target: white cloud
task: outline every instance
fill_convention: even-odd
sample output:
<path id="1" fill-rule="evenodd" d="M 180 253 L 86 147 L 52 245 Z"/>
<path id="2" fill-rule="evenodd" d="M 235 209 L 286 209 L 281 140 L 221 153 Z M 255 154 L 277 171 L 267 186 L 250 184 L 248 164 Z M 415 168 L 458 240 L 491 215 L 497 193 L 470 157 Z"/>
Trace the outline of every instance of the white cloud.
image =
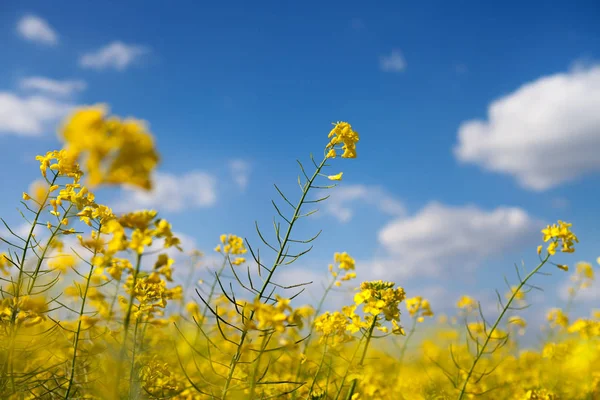
<path id="1" fill-rule="evenodd" d="M 19 20 L 17 27 L 17 31 L 24 39 L 48 45 L 56 45 L 58 42 L 58 36 L 57 34 L 48 23 L 48 22 L 41 18 L 33 15 L 27 15 Z"/>
<path id="2" fill-rule="evenodd" d="M 121 71 L 125 70 L 129 66 L 150 51 L 147 47 L 136 45 L 129 45 L 119 41 L 115 41 L 101 48 L 96 51 L 85 54 L 80 58 L 80 66 L 99 70 L 108 69 L 112 68 Z"/>
<path id="3" fill-rule="evenodd" d="M 404 205 L 398 200 L 393 197 L 380 187 L 356 184 L 358 185 L 347 185 L 339 187 L 332 193 L 330 198 L 325 203 L 324 208 L 324 212 L 333 216 L 339 221 L 344 223 L 351 220 L 354 213 L 351 206 L 360 203 L 373 206 L 380 211 L 384 213 L 397 216 L 405 213 Z"/>
<path id="4" fill-rule="evenodd" d="M 194 171 L 181 175 L 176 175 L 165 173 L 156 173 L 154 177 L 154 187 L 150 192 L 132 188 L 126 188 L 122 200 L 119 201 L 115 209 L 123 211 L 130 211 L 134 209 L 153 208 L 174 212 L 184 211 L 188 209 L 209 207 L 215 204 L 217 198 L 216 187 L 216 179 L 210 174 L 200 171 Z"/>
<path id="5" fill-rule="evenodd" d="M 20 87 L 25 90 L 31 90 L 57 96 L 69 96 L 77 92 L 83 91 L 86 87 L 86 83 L 81 80 L 56 80 L 44 77 L 36 76 L 22 79 L 20 82 Z"/>
<path id="6" fill-rule="evenodd" d="M 236 184 L 241 190 L 245 190 L 249 182 L 249 178 L 251 170 L 251 166 L 248 162 L 241 160 L 232 160 L 229 165 L 230 172 L 233 180 Z"/>
<path id="7" fill-rule="evenodd" d="M 37 136 L 49 129 L 69 112 L 75 106 L 73 104 L 57 100 L 53 98 L 44 96 L 20 96 L 10 92 L 0 92 L 0 135 L 5 134 L 11 134 L 27 136 Z"/>
<path id="8" fill-rule="evenodd" d="M 524 85 L 515 91 L 491 103 L 489 107 L 487 120 L 472 120 L 462 123 L 458 132 L 458 143 L 454 150 L 455 157 L 462 162 L 475 164 L 487 170 L 509 174 L 515 177 L 522 187 L 540 191 L 551 188 L 565 182 L 572 181 L 586 174 L 600 171 L 600 94 L 600 65 L 590 68 L 576 68 L 569 72 L 544 77 Z"/>
<path id="9" fill-rule="evenodd" d="M 393 50 L 390 55 L 380 57 L 380 66 L 383 71 L 388 72 L 399 72 L 403 71 L 406 67 L 406 62 L 402 54 L 399 50 Z"/>
<path id="10" fill-rule="evenodd" d="M 379 231 L 379 241 L 386 252 L 384 256 L 361 264 L 361 270 L 378 279 L 393 277 L 405 279 L 420 276 L 436 276 L 455 271 L 457 267 L 462 271 L 473 269 L 489 257 L 502 254 L 535 237 L 543 223 L 531 217 L 523 210 L 519 208 L 500 207 L 490 211 L 482 210 L 474 206 L 452 207 L 433 202 L 414 215 L 406 218 L 401 217 L 391 222 Z"/>

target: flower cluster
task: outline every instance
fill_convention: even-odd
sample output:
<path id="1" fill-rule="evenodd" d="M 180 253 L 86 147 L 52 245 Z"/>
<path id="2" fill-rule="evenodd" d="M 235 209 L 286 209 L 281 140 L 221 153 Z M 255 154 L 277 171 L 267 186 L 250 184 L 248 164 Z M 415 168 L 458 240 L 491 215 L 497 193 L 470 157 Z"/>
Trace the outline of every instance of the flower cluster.
<path id="1" fill-rule="evenodd" d="M 428 300 L 423 298 L 420 295 L 415 297 L 406 299 L 406 306 L 411 317 L 416 318 L 418 322 L 423 322 L 426 317 L 433 317 L 434 313 L 432 312 L 430 304 Z"/>
<path id="2" fill-rule="evenodd" d="M 273 330 L 280 333 L 284 332 L 286 327 L 291 326 L 297 326 L 300 330 L 303 326 L 305 318 L 312 314 L 312 308 L 308 307 L 302 307 L 295 309 L 291 307 L 290 300 L 276 296 L 276 302 L 273 304 L 267 304 L 256 300 L 248 309 L 254 311 L 254 320 L 247 319 L 247 325 L 249 329 L 268 330 Z"/>
<path id="3" fill-rule="evenodd" d="M 146 189 L 151 189 L 151 175 L 158 163 L 159 157 L 155 149 L 153 139 L 144 122 L 133 119 L 122 120 L 113 116 L 107 118 L 107 108 L 103 106 L 95 106 L 76 110 L 61 130 L 61 135 L 65 143 L 65 149 L 69 156 L 74 159 L 85 158 L 86 168 L 90 185 L 109 184 L 127 184 Z"/>
<path id="4" fill-rule="evenodd" d="M 336 252 L 334 255 L 334 264 L 330 264 L 328 268 L 331 274 L 335 281 L 334 283 L 337 287 L 341 286 L 341 282 L 349 281 L 350 280 L 356 278 L 355 267 L 355 260 L 349 255 L 345 252 L 341 253 Z M 345 275 L 340 275 L 343 271 Z"/>
<path id="5" fill-rule="evenodd" d="M 360 285 L 359 292 L 354 297 L 355 306 L 362 306 L 362 310 L 367 316 L 366 321 L 368 325 L 370 321 L 369 315 L 372 318 L 380 317 L 387 321 L 391 321 L 393 328 L 392 332 L 396 334 L 404 334 L 403 328 L 399 325 L 400 319 L 400 314 L 399 305 L 406 297 L 404 289 L 400 287 L 395 288 L 395 282 L 384 282 L 380 280 L 378 281 L 372 281 L 364 282 Z M 379 330 L 386 332 L 387 328 L 375 324 Z M 356 316 L 351 316 L 354 321 Z"/>
<path id="6" fill-rule="evenodd" d="M 465 295 L 461 296 L 457 303 L 457 308 L 465 310 L 468 312 L 470 312 L 474 310 L 478 307 L 478 303 L 476 300 L 469 296 Z"/>
<path id="7" fill-rule="evenodd" d="M 329 134 L 330 141 L 326 147 L 328 149 L 327 158 L 335 158 L 337 155 L 336 150 L 337 150 L 336 146 L 341 145 L 341 150 L 343 150 L 342 158 L 356 158 L 356 144 L 359 140 L 359 134 L 353 130 L 350 124 L 346 122 L 337 122 Z"/>
<path id="8" fill-rule="evenodd" d="M 224 234 L 220 236 L 220 244 L 215 247 L 215 251 L 223 254 L 229 257 L 233 265 L 241 265 L 246 261 L 244 257 L 231 257 L 245 254 L 247 251 L 246 247 L 245 247 L 243 238 L 235 235 L 230 234 L 228 235 Z"/>
<path id="9" fill-rule="evenodd" d="M 571 232 L 570 227 L 573 225 L 559 220 L 557 224 L 549 225 L 541 231 L 543 235 L 543 242 L 549 242 L 547 249 L 548 255 L 555 255 L 560 244 L 561 247 L 561 252 L 570 253 L 574 252 L 574 243 L 578 242 L 578 238 Z M 542 247 L 538 246 L 538 254 L 541 253 Z"/>
<path id="10" fill-rule="evenodd" d="M 331 340 L 330 344 L 334 346 L 351 341 L 353 337 L 347 333 L 348 324 L 348 320 L 347 316 L 340 312 L 327 312 L 317 317 L 314 322 L 315 329 L 321 336 L 318 343 L 323 343 L 329 340 Z"/>
<path id="11" fill-rule="evenodd" d="M 560 309 L 554 308 L 548 312 L 547 316 L 547 320 L 551 327 L 557 327 L 566 328 L 569 323 L 569 319 L 567 315 Z"/>

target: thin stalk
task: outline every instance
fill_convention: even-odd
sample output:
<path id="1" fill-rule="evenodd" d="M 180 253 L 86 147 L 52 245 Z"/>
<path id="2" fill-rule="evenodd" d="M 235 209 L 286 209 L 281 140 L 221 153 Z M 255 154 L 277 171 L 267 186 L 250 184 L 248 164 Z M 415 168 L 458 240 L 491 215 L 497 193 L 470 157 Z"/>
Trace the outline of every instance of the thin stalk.
<path id="1" fill-rule="evenodd" d="M 9 342 L 9 349 L 6 362 L 4 363 L 2 376 L 5 376 L 8 370 L 11 370 L 10 379 L 13 391 L 15 390 L 14 369 L 14 342 L 16 338 L 17 331 L 16 322 L 16 317 L 18 313 L 18 307 L 20 295 L 20 291 L 22 283 L 25 265 L 27 252 L 40 216 L 45 207 L 51 192 L 48 190 L 36 213 L 24 245 L 20 261 L 19 271 L 16 283 L 13 283 L 14 309 L 11 317 L 10 326 L 11 332 Z M 59 175 L 55 174 L 49 187 L 54 185 Z"/>
<path id="2" fill-rule="evenodd" d="M 137 258 L 136 265 L 133 276 L 130 298 L 129 299 L 128 306 L 124 321 L 124 326 L 123 341 L 117 366 L 116 371 L 115 396 L 114 397 L 115 399 L 119 398 L 119 385 L 122 372 L 122 365 L 125 355 L 127 348 L 127 343 L 129 328 L 133 306 L 135 299 L 135 285 L 136 285 L 141 266 L 142 255 L 138 254 Z"/>
<path id="3" fill-rule="evenodd" d="M 334 399 L 334 400 L 338 400 L 340 398 L 346 378 L 349 374 L 350 368 L 356 357 L 363 341 L 365 337 L 364 334 L 359 341 L 359 342 L 349 362 L 343 377 L 342 378 L 338 390 Z"/>
<path id="4" fill-rule="evenodd" d="M 52 241 L 60 230 L 61 222 L 59 221 L 55 229 L 52 233 L 45 246 L 39 259 L 35 269 L 32 275 L 30 275 L 31 279 L 27 292 L 28 296 L 32 292 L 35 286 L 35 283 L 38 277 L 38 274 L 47 252 Z M 68 218 L 68 213 L 72 208 L 74 204 L 70 204 L 65 213 L 63 218 Z"/>
<path id="5" fill-rule="evenodd" d="M 370 327 L 367 335 L 367 339 L 365 344 L 361 358 L 359 362 L 358 366 L 362 366 L 366 357 L 367 352 L 370 342 L 372 338 L 372 334 L 376 324 L 378 316 L 374 316 L 373 321 Z M 346 400 L 350 400 L 351 399 L 358 382 L 357 379 L 354 379 L 348 392 L 346 396 Z"/>
<path id="6" fill-rule="evenodd" d="M 276 258 L 270 271 L 263 284 L 261 289 L 255 298 L 260 301 L 266 291 L 274 273 L 280 263 L 281 263 L 284 252 L 289 240 L 294 224 L 299 217 L 301 208 L 314 181 L 327 161 L 326 156 L 319 165 L 310 179 L 303 188 L 302 195 L 294 211 L 293 217 L 289 222 L 287 231 L 282 241 Z M 222 399 L 226 399 L 227 394 L 236 368 L 242 354 L 242 348 L 248 333 L 248 328 L 244 328 L 239 341 L 236 352 L 231 362 L 227 379 L 222 390 Z M 254 310 L 250 313 L 249 320 L 252 320 L 255 311 Z"/>
<path id="7" fill-rule="evenodd" d="M 133 379 L 135 371 L 136 344 L 139 324 L 139 318 L 136 318 L 135 323 L 133 341 L 132 352 L 130 372 L 129 385 L 129 399 L 134 399 L 134 383 Z"/>
<path id="8" fill-rule="evenodd" d="M 522 280 L 519 284 L 516 290 L 514 290 L 511 296 L 498 317 L 487 335 L 483 344 L 480 348 L 467 374 L 459 395 L 458 400 L 462 400 L 466 394 L 466 390 L 468 383 L 479 360 L 482 356 L 493 334 L 498 326 L 515 298 L 522 288 L 532 276 L 536 274 L 546 263 L 550 256 L 549 253 L 545 259 Z"/>
<path id="9" fill-rule="evenodd" d="M 69 381 L 65 395 L 64 399 L 68 399 L 70 393 L 73 386 L 75 373 L 77 354 L 79 342 L 79 338 L 81 333 L 82 317 L 84 313 L 87 296 L 94 268 L 93 261 L 90 265 L 90 269 L 86 280 L 86 284 L 82 299 L 81 307 L 79 312 L 77 329 L 75 333 L 73 345 L 74 349 L 73 357 L 71 365 L 71 369 Z M 96 257 L 97 253 L 97 248 L 95 248 L 93 254 L 92 261 Z M 101 231 L 101 225 L 99 225 L 98 230 L 98 239 Z"/>
<path id="10" fill-rule="evenodd" d="M 269 339 L 272 334 L 264 333 L 261 343 L 259 355 L 257 357 L 256 361 L 254 362 L 254 366 L 252 376 L 252 380 L 248 398 L 250 400 L 255 400 L 256 380 L 260 366 L 260 362 L 263 354 L 265 350 Z"/>
<path id="11" fill-rule="evenodd" d="M 332 288 L 336 281 L 335 277 L 329 284 L 319 302 L 317 307 L 315 311 L 315 319 L 319 315 L 322 309 L 325 300 Z M 301 355 L 306 355 L 311 338 L 314 331 L 314 318 L 309 325 L 310 326 L 307 338 L 304 342 L 302 351 Z M 295 381 L 297 382 L 302 370 L 302 365 L 303 364 L 299 363 L 297 368 Z M 297 390 L 292 395 L 292 399 L 297 398 Z"/>
<path id="12" fill-rule="evenodd" d="M 228 256 L 229 255 L 225 255 L 223 262 L 216 275 L 214 280 L 211 285 L 210 291 L 206 301 L 209 305 L 211 301 L 212 301 L 218 281 L 227 264 Z M 207 315 L 208 311 L 208 307 L 205 307 L 203 312 L 201 321 L 198 322 L 202 325 Z"/>
<path id="13" fill-rule="evenodd" d="M 313 381 L 309 389 L 307 398 L 310 399 L 313 389 L 318 378 L 320 372 L 324 363 L 325 358 L 327 353 L 327 340 L 326 340 L 324 345 L 322 357 L 317 370 L 315 373 Z"/>

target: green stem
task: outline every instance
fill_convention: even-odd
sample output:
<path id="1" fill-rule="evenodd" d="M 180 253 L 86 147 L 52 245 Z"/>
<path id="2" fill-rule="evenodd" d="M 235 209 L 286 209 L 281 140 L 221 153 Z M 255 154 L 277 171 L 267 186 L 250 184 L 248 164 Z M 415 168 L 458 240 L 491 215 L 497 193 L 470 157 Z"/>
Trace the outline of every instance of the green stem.
<path id="1" fill-rule="evenodd" d="M 227 264 L 228 257 L 229 256 L 225 255 L 223 262 L 216 275 L 214 280 L 211 285 L 210 291 L 206 301 L 209 305 L 212 300 L 218 281 L 218 280 L 222 274 L 223 271 Z M 208 307 L 205 307 L 203 312 L 201 321 L 197 322 L 202 325 L 207 315 L 208 311 Z"/>
<path id="2" fill-rule="evenodd" d="M 329 284 L 319 302 L 317 307 L 315 311 L 315 319 L 319 315 L 322 309 L 325 300 L 332 288 L 336 281 L 335 277 Z M 303 344 L 303 347 L 301 355 L 306 355 L 314 329 L 314 319 L 309 324 L 310 328 L 307 337 Z M 299 363 L 297 368 L 295 381 L 297 381 L 301 373 L 302 369 L 302 365 L 303 364 Z M 292 399 L 295 399 L 297 396 L 297 391 L 295 391 L 292 396 Z"/>
<path id="3" fill-rule="evenodd" d="M 313 175 L 303 188 L 302 195 L 294 211 L 293 218 L 289 221 L 288 228 L 279 248 L 277 256 L 268 275 L 263 284 L 261 289 L 255 298 L 260 301 L 267 289 L 273 275 L 275 271 L 282 261 L 283 254 L 288 243 L 290 235 L 294 225 L 300 214 L 300 210 L 311 187 L 314 181 L 327 161 L 326 156 L 315 171 Z M 236 368 L 242 354 L 242 348 L 248 333 L 248 329 L 244 328 L 239 341 L 236 352 L 231 361 L 228 375 L 222 391 L 222 399 L 225 400 Z M 249 316 L 249 320 L 252 320 L 255 311 L 252 311 Z"/>
<path id="4" fill-rule="evenodd" d="M 132 282 L 130 298 L 129 299 L 127 311 L 125 316 L 123 329 L 124 329 L 123 337 L 123 341 L 117 366 L 116 370 L 115 391 L 115 399 L 119 398 L 119 388 L 120 380 L 122 372 L 122 365 L 127 349 L 127 343 L 129 328 L 133 306 L 135 299 L 135 288 L 140 270 L 141 264 L 142 255 L 138 254 Z"/>
<path id="5" fill-rule="evenodd" d="M 82 317 L 84 313 L 86 301 L 94 268 L 93 264 L 94 263 L 90 263 L 90 269 L 86 280 L 86 284 L 82 299 L 82 302 L 79 313 L 78 324 L 73 343 L 74 350 L 69 381 L 67 389 L 64 398 L 68 399 L 70 393 L 73 386 L 75 373 L 77 355 L 80 333 L 81 333 Z M 95 248 L 93 253 L 92 262 L 93 262 L 97 254 L 97 249 Z M 98 235 L 100 235 L 101 229 L 101 225 L 99 225 L 98 230 Z"/>
<path id="6" fill-rule="evenodd" d="M 29 296 L 34 289 L 36 280 L 37 280 L 39 271 L 44 260 L 47 252 L 52 241 L 56 236 L 59 231 L 60 233 L 60 226 L 61 222 L 59 221 L 55 229 L 48 240 L 46 245 L 41 255 L 38 260 L 36 267 L 32 275 L 30 275 L 31 279 L 27 292 Z M 68 219 L 68 212 L 72 209 L 73 205 L 71 203 L 65 212 L 64 217 Z"/>
<path id="7" fill-rule="evenodd" d="M 263 354 L 268 342 L 269 338 L 272 334 L 263 333 L 263 337 L 261 342 L 260 351 L 258 356 L 254 363 L 254 367 L 253 369 L 251 387 L 249 393 L 248 400 L 255 400 L 256 380 L 260 366 L 260 362 Z"/>
<path id="8" fill-rule="evenodd" d="M 350 371 L 350 368 L 356 357 L 363 341 L 365 337 L 365 335 L 363 335 L 360 339 L 358 344 L 349 362 L 343 377 L 342 378 L 335 397 L 334 400 L 338 400 L 340 397 L 347 377 Z"/>
<path id="9" fill-rule="evenodd" d="M 483 355 L 487 346 L 493 335 L 493 334 L 511 305 L 513 301 L 522 288 L 532 276 L 536 274 L 546 263 L 550 256 L 549 253 L 545 259 L 523 279 L 514 291 L 487 335 L 483 344 L 480 348 L 468 372 L 461 389 L 458 400 L 462 400 L 466 394 L 466 389 L 469 381 L 478 362 Z"/>
<path id="10" fill-rule="evenodd" d="M 373 321 L 371 325 L 367 334 L 367 339 L 363 351 L 361 358 L 359 362 L 358 366 L 362 366 L 366 357 L 367 352 L 370 342 L 372 338 L 372 334 L 376 324 L 378 316 L 374 316 Z M 358 382 L 356 378 L 352 382 L 350 389 L 347 394 L 346 399 L 347 400 L 351 399 Z"/>
<path id="11" fill-rule="evenodd" d="M 137 336 L 139 324 L 139 318 L 136 318 L 135 323 L 134 333 L 133 340 L 132 353 L 131 362 L 129 382 L 129 399 L 134 399 L 134 380 L 135 368 L 136 346 Z"/>
<path id="12" fill-rule="evenodd" d="M 325 360 L 327 349 L 327 340 L 326 340 L 324 345 L 322 357 L 319 365 L 317 371 L 316 371 L 311 385 L 308 392 L 308 399 L 310 399 L 314 387 Z"/>
<path id="13" fill-rule="evenodd" d="M 14 369 L 14 342 L 17 333 L 16 318 L 18 311 L 18 307 L 20 295 L 20 291 L 22 283 L 25 265 L 27 252 L 40 216 L 45 207 L 51 192 L 48 190 L 43 201 L 42 201 L 33 221 L 24 246 L 20 260 L 19 271 L 16 283 L 13 283 L 13 288 L 14 304 L 10 324 L 10 332 L 9 349 L 6 362 L 4 363 L 2 375 L 5 376 L 7 371 L 11 370 L 10 379 L 13 391 L 15 390 Z M 50 187 L 54 185 L 59 175 L 55 174 L 51 183 L 50 182 Z"/>

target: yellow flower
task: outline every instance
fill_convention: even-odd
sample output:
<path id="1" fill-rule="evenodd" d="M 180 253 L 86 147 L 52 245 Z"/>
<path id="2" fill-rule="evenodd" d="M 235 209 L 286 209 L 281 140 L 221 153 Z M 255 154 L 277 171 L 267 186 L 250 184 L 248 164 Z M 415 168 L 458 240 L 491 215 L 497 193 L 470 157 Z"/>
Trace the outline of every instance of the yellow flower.
<path id="1" fill-rule="evenodd" d="M 328 176 L 328 179 L 334 181 L 338 181 L 342 180 L 343 171 L 335 175 L 332 175 Z"/>
<path id="2" fill-rule="evenodd" d="M 477 306 L 477 301 L 474 299 L 468 296 L 462 296 L 457 303 L 457 308 L 464 309 L 468 311 L 470 311 L 474 310 Z"/>
<path id="3" fill-rule="evenodd" d="M 12 265 L 8 256 L 6 253 L 0 253 L 0 270 L 4 275 L 8 275 L 9 274 L 8 267 L 9 269 Z"/>
<path id="4" fill-rule="evenodd" d="M 417 322 L 423 322 L 425 317 L 433 317 L 434 313 L 432 312 L 430 304 L 428 300 L 424 299 L 420 296 L 417 296 L 412 298 L 406 299 L 406 306 L 408 310 L 411 317 L 417 318 Z"/>
<path id="5" fill-rule="evenodd" d="M 67 254 L 59 254 L 48 261 L 48 267 L 53 270 L 57 270 L 63 273 L 65 273 L 76 265 L 76 259 L 73 255 Z"/>
<path id="6" fill-rule="evenodd" d="M 151 174 L 159 162 L 159 157 L 154 147 L 153 139 L 144 122 L 131 119 L 121 120 L 115 117 L 107 117 L 107 109 L 104 105 L 81 108 L 77 110 L 67 119 L 61 131 L 61 135 L 65 142 L 65 148 L 73 159 L 84 158 L 89 176 L 89 185 L 110 184 L 127 184 L 137 186 L 144 189 L 151 189 Z"/>
<path id="7" fill-rule="evenodd" d="M 547 319 L 551 326 L 566 327 L 569 323 L 569 319 L 567 315 L 560 309 L 552 309 L 547 315 Z"/>
<path id="8" fill-rule="evenodd" d="M 328 153 L 328 157 L 336 155 L 330 151 L 338 145 L 340 145 L 343 151 L 342 158 L 356 158 L 356 144 L 359 140 L 359 136 L 357 132 L 354 131 L 349 123 L 345 122 L 339 122 L 334 124 L 334 128 L 329 132 L 330 143 L 325 148 L 330 149 Z"/>
<path id="9" fill-rule="evenodd" d="M 365 320 L 368 326 L 369 319 L 380 316 L 379 320 L 393 321 L 400 322 L 400 314 L 399 305 L 405 298 L 405 293 L 402 287 L 395 288 L 395 283 L 391 282 L 374 281 L 364 282 L 360 285 L 360 292 L 355 295 L 354 300 L 356 306 L 362 305 L 363 311 L 366 315 Z M 382 325 L 378 321 L 375 326 L 378 328 Z"/>
<path id="10" fill-rule="evenodd" d="M 559 220 L 557 224 L 549 225 L 541 231 L 543 235 L 543 241 L 546 242 L 550 241 L 547 251 L 551 255 L 555 255 L 557 249 L 560 241 L 562 245 L 561 252 L 571 253 L 574 252 L 574 243 L 578 242 L 578 238 L 571 232 L 570 227 L 573 225 Z"/>

